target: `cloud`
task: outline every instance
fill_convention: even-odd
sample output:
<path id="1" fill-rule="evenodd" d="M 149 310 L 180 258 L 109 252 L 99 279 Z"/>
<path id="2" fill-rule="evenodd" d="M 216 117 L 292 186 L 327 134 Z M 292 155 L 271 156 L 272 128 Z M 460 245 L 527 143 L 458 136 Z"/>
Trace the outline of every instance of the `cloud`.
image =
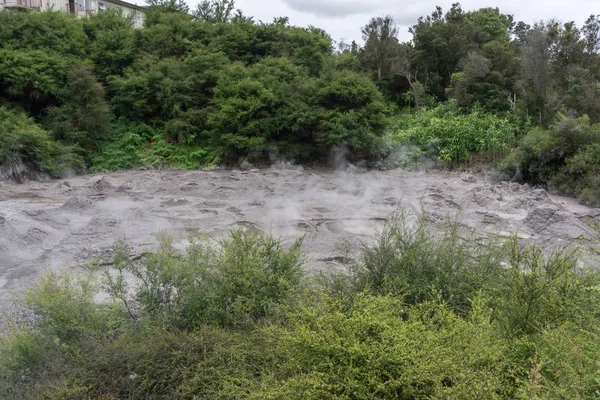
<path id="1" fill-rule="evenodd" d="M 344 17 L 352 15 L 375 13 L 388 3 L 380 0 L 373 1 L 357 0 L 283 0 L 284 3 L 294 10 L 311 14 L 316 16 L 333 17 Z"/>

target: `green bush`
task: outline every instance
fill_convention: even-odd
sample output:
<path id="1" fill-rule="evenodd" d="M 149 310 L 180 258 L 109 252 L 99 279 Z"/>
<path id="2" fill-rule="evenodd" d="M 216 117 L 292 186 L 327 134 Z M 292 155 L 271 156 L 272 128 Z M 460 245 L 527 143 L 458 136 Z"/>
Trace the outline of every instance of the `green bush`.
<path id="1" fill-rule="evenodd" d="M 274 338 L 275 351 L 281 361 L 276 364 L 275 374 L 263 381 L 263 387 L 248 397 L 259 399 L 323 399 L 327 398 L 346 399 L 386 399 L 449 398 L 464 399 L 476 397 L 485 398 L 499 398 L 504 391 L 503 380 L 507 374 L 503 353 L 506 345 L 496 334 L 485 309 L 473 314 L 472 320 L 461 319 L 441 303 L 424 303 L 418 306 L 407 306 L 398 297 L 358 294 L 350 305 L 335 299 L 320 298 L 318 302 L 308 304 L 290 314 L 288 326 L 268 328 L 267 335 Z"/>
<path id="2" fill-rule="evenodd" d="M 576 119 L 563 117 L 549 129 L 535 128 L 522 138 L 518 148 L 499 164 L 502 179 L 510 179 L 544 185 L 561 192 L 571 195 L 579 196 L 582 201 L 592 205 L 600 203 L 600 183 L 596 178 L 599 164 L 598 160 L 600 137 L 600 125 L 591 123 L 589 118 L 585 116 Z"/>
<path id="3" fill-rule="evenodd" d="M 123 118 L 121 118 L 112 125 L 107 138 L 102 142 L 91 156 L 91 164 L 90 171 L 94 172 L 111 171 L 136 167 L 140 165 L 140 159 L 138 153 L 148 142 L 155 134 L 154 130 L 145 124 L 135 123 Z"/>
<path id="4" fill-rule="evenodd" d="M 538 398 L 551 399 L 578 398 L 598 398 L 600 394 L 600 381 L 599 376 L 600 366 L 597 355 L 600 350 L 599 343 L 600 336 L 596 326 L 589 325 L 584 328 L 568 326 L 545 330 L 539 335 L 527 338 L 517 343 L 514 348 L 528 349 L 532 354 L 525 364 L 516 366 L 515 371 L 521 371 L 523 385 L 519 388 L 517 398 L 526 399 Z"/>
<path id="5" fill-rule="evenodd" d="M 505 333 L 510 336 L 518 336 L 529 335 L 571 324 L 577 326 L 588 326 L 591 321 L 586 319 L 595 317 L 600 298 L 597 288 L 599 283 L 597 273 L 583 269 L 577 265 L 579 257 L 577 251 L 564 248 L 554 250 L 550 255 L 544 255 L 542 249 L 536 246 L 521 246 L 516 237 L 505 244 L 508 265 L 502 271 L 498 286 L 492 291 L 494 300 L 495 318 Z"/>
<path id="6" fill-rule="evenodd" d="M 49 134 L 20 112 L 16 112 L 0 106 L 0 159 L 0 179 L 10 179 L 20 182 L 26 179 L 41 179 L 49 177 L 56 178 L 64 174 L 76 172 L 84 168 L 83 159 L 77 153 L 75 148 L 63 145 L 52 140 Z"/>
<path id="7" fill-rule="evenodd" d="M 562 192 L 579 197 L 580 201 L 586 204 L 594 206 L 600 205 L 600 166 L 600 143 L 595 143 L 584 147 L 573 156 L 565 161 L 565 165 L 561 168 L 559 173 L 550 179 L 549 185 L 556 188 Z"/>
<path id="8" fill-rule="evenodd" d="M 459 228 L 456 222 L 449 220 L 442 226 L 435 226 L 422 214 L 400 211 L 393 216 L 377 237 L 373 245 L 365 247 L 359 260 L 349 266 L 351 285 L 355 292 L 369 291 L 371 293 L 384 295 L 391 294 L 401 296 L 409 304 L 416 304 L 441 298 L 457 312 L 467 314 L 471 307 L 471 301 L 480 290 L 490 291 L 501 275 L 503 252 L 501 247 L 490 243 L 478 243 L 474 236 L 468 232 Z"/>
<path id="9" fill-rule="evenodd" d="M 215 247 L 200 242 L 192 244 L 183 254 L 174 248 L 169 238 L 163 237 L 158 251 L 150 256 L 141 266 L 129 261 L 127 247 L 120 247 L 115 257 L 116 273 L 107 272 L 107 291 L 116 298 L 121 299 L 131 317 L 142 318 L 175 325 L 183 329 L 189 329 L 209 323 L 225 326 L 249 326 L 263 318 L 272 315 L 280 306 L 292 301 L 298 291 L 301 280 L 303 258 L 300 251 L 301 239 L 297 240 L 289 249 L 282 248 L 280 241 L 271 236 L 258 236 L 242 230 L 233 230 L 229 239 L 220 241 Z M 126 275 L 132 275 L 138 284 L 130 290 Z"/>
<path id="10" fill-rule="evenodd" d="M 447 163 L 454 163 L 468 160 L 473 155 L 478 153 L 503 154 L 510 149 L 515 140 L 519 127 L 508 118 L 488 113 L 476 106 L 464 115 L 454 102 L 450 101 L 435 108 L 422 110 L 418 113 L 408 113 L 401 116 L 396 122 L 392 137 L 403 144 L 416 144 L 429 154 L 438 158 Z"/>
<path id="11" fill-rule="evenodd" d="M 64 97 L 64 104 L 58 107 L 52 106 L 46 110 L 47 114 L 45 121 L 46 126 L 52 131 L 54 138 L 68 144 L 76 145 L 84 149 L 89 150 L 96 148 L 99 142 L 104 140 L 109 128 L 111 118 L 108 105 L 104 98 L 105 94 L 102 85 L 98 83 L 95 77 L 88 68 L 73 68 L 68 71 Z"/>
<path id="12" fill-rule="evenodd" d="M 346 144 L 352 151 L 368 156 L 386 125 L 382 97 L 375 85 L 362 75 L 345 71 L 325 74 L 319 79 L 311 78 L 306 70 L 285 59 L 265 59 L 248 68 L 236 63 L 222 74 L 215 89 L 215 110 L 209 117 L 209 124 L 213 130 L 213 143 L 225 159 L 237 160 L 246 157 L 267 161 L 270 156 L 300 160 L 326 158 L 332 148 Z"/>

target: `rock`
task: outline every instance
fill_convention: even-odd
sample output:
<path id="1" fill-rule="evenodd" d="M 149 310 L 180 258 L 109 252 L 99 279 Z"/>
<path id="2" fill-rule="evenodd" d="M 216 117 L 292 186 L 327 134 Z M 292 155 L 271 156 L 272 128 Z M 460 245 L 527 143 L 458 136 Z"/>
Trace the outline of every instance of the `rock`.
<path id="1" fill-rule="evenodd" d="M 252 173 L 256 173 L 261 171 L 258 169 L 250 169 L 249 172 Z"/>
<path id="2" fill-rule="evenodd" d="M 60 188 L 67 187 L 65 188 L 70 188 L 71 186 L 70 182 L 66 181 L 64 181 L 60 182 L 57 186 Z"/>

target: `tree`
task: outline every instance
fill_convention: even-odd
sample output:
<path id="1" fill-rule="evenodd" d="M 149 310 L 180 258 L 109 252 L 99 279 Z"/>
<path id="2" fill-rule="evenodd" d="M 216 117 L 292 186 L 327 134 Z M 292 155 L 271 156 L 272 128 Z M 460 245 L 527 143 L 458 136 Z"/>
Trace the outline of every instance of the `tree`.
<path id="1" fill-rule="evenodd" d="M 419 18 L 418 23 L 409 29 L 413 36 L 413 56 L 411 60 L 413 71 L 420 71 L 420 81 L 427 81 L 427 91 L 442 101 L 449 95 L 456 95 L 457 85 L 461 87 L 460 91 L 466 95 L 462 98 L 467 106 L 474 101 L 489 97 L 488 107 L 492 109 L 507 109 L 506 95 L 512 92 L 516 70 L 514 64 L 515 54 L 510 42 L 510 33 L 514 24 L 512 16 L 503 14 L 496 8 L 485 8 L 465 13 L 457 2 L 446 14 L 439 6 L 430 16 Z M 485 74 L 474 72 L 481 69 L 474 67 L 475 55 L 489 59 L 489 72 Z M 468 84 L 464 79 L 466 74 Z M 479 62 L 479 65 L 488 64 Z"/>
<path id="2" fill-rule="evenodd" d="M 393 17 L 389 15 L 382 17 L 376 17 L 371 19 L 369 23 L 362 28 L 362 38 L 366 42 L 361 52 L 361 59 L 366 69 L 372 73 L 377 83 L 380 84 L 384 78 L 390 76 L 393 66 L 393 62 L 398 56 L 399 52 L 397 35 L 398 29 Z"/>
<path id="3" fill-rule="evenodd" d="M 548 98 L 551 85 L 550 57 L 549 40 L 548 34 L 544 27 L 538 25 L 526 33 L 525 41 L 521 47 L 521 70 L 522 84 L 521 89 L 527 101 L 529 110 L 538 114 L 538 120 L 541 125 L 548 121 L 547 114 Z"/>
<path id="4" fill-rule="evenodd" d="M 232 19 L 235 8 L 235 0 L 203 0 L 198 4 L 196 9 L 193 13 L 195 18 L 201 21 L 212 23 L 223 23 L 228 22 Z"/>
<path id="5" fill-rule="evenodd" d="M 65 87 L 65 94 L 62 100 L 62 105 L 50 107 L 46 110 L 47 114 L 46 123 L 56 139 L 69 144 L 76 144 L 87 150 L 95 148 L 100 140 L 104 140 L 109 128 L 111 118 L 108 105 L 104 98 L 105 94 L 104 89 L 88 67 L 76 67 L 69 70 Z"/>

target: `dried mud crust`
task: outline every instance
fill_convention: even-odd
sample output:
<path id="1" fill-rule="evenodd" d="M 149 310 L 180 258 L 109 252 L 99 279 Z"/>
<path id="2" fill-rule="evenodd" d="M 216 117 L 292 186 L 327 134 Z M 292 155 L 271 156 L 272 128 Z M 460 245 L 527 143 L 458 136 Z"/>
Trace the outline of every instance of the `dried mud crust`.
<path id="1" fill-rule="evenodd" d="M 391 213 L 400 207 L 422 209 L 436 222 L 456 215 L 462 225 L 487 234 L 506 237 L 516 233 L 522 240 L 538 243 L 549 248 L 570 242 L 585 243 L 596 236 L 589 223 L 600 220 L 600 211 L 580 206 L 571 200 L 549 196 L 544 190 L 514 183 L 489 183 L 484 176 L 441 172 L 420 173 L 398 170 L 388 171 L 348 172 L 286 168 L 243 171 L 133 171 L 99 175 L 80 176 L 65 180 L 16 184 L 0 181 L 0 297 L 10 289 L 21 289 L 32 283 L 43 269 L 86 264 L 94 258 L 108 264 L 115 241 L 125 238 L 132 247 L 134 256 L 150 250 L 157 241 L 156 234 L 162 231 L 183 243 L 190 234 L 218 238 L 235 226 L 259 233 L 273 233 L 288 242 L 304 234 L 304 249 L 308 256 L 307 266 L 313 270 L 341 268 L 343 258 L 336 252 L 336 245 L 346 243 L 347 247 L 357 249 L 380 229 Z"/>

